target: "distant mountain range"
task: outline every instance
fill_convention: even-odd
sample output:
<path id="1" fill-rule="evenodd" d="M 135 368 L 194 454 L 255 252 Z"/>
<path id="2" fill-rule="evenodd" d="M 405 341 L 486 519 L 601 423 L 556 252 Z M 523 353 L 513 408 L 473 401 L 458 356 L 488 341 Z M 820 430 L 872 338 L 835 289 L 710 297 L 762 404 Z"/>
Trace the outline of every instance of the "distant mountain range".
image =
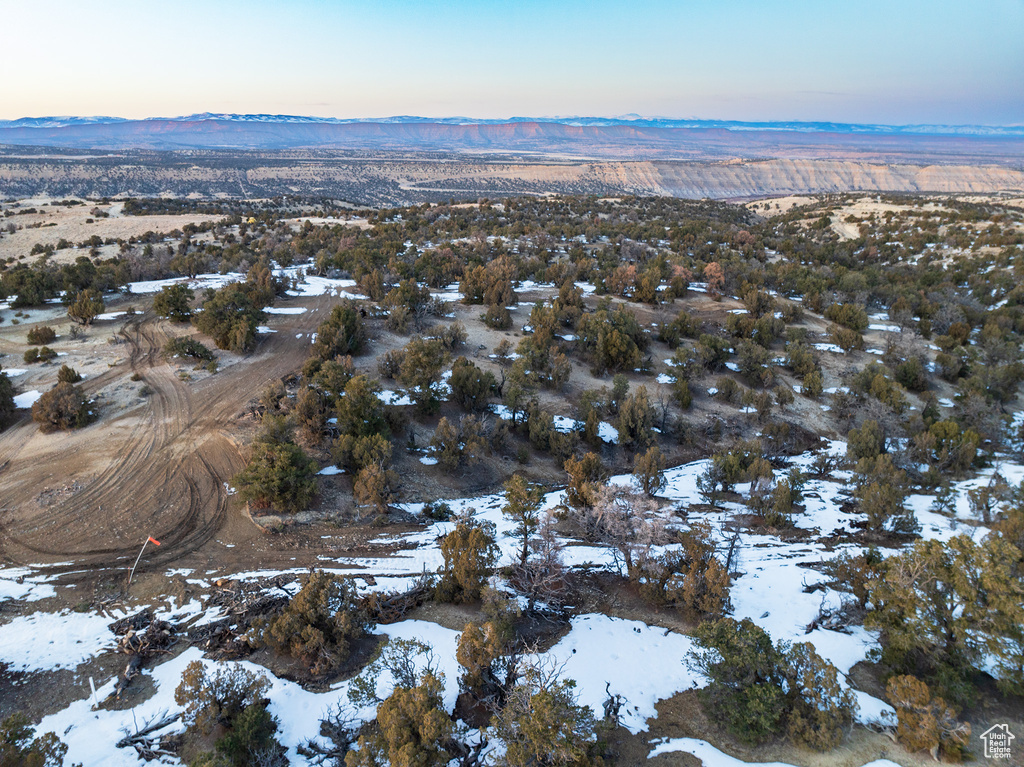
<path id="1" fill-rule="evenodd" d="M 506 120 L 476 120 L 462 117 L 430 118 L 412 116 L 351 120 L 281 115 L 242 115 L 206 113 L 181 117 L 132 120 L 110 117 L 50 117 L 0 121 L 0 155 L 40 154 L 39 146 L 64 151 L 146 152 L 153 151 L 280 153 L 439 153 L 445 155 L 527 156 L 576 160 L 634 160 L 728 161 L 775 158 L 867 161 L 889 163 L 1000 165 L 1019 168 L 1024 164 L 1024 126 L 895 126 L 808 122 L 747 122 L 653 118 L 630 115 L 617 117 L 513 118 Z"/>
<path id="2" fill-rule="evenodd" d="M 403 115 L 380 118 L 336 118 L 294 115 L 205 113 L 165 118 L 159 117 L 136 120 L 107 116 L 57 116 L 0 120 L 0 129 L 46 129 L 126 123 L 166 123 L 173 122 L 198 123 L 211 121 L 235 123 L 351 125 L 366 123 L 388 125 L 413 124 L 431 124 L 461 126 L 536 123 L 583 127 L 626 126 L 644 128 L 749 131 L 768 131 L 894 135 L 1024 137 L 1024 125 L 1003 126 L 926 124 L 900 125 L 786 121 L 767 121 L 755 122 L 647 117 L 633 114 L 615 117 L 512 117 L 505 119 L 482 119 L 457 116 L 436 118 Z"/>

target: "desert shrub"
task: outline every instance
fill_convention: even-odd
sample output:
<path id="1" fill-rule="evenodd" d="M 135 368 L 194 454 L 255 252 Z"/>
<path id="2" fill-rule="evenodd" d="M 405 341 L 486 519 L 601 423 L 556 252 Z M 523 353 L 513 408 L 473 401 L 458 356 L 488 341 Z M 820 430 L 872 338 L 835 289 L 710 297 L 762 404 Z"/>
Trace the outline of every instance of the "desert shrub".
<path id="1" fill-rule="evenodd" d="M 38 326 L 29 330 L 27 336 L 27 342 L 32 345 L 36 346 L 48 344 L 56 339 L 56 333 L 52 327 L 46 326 Z"/>
<path id="2" fill-rule="evenodd" d="M 388 311 L 385 326 L 388 330 L 394 333 L 403 335 L 409 333 L 413 318 L 412 312 L 407 306 L 399 304 L 391 307 Z"/>
<path id="3" fill-rule="evenodd" d="M 40 424 L 40 430 L 47 433 L 56 430 L 69 430 L 86 426 L 95 418 L 88 399 L 81 388 L 72 384 L 61 382 L 42 395 L 32 406 L 32 419 Z"/>
<path id="4" fill-rule="evenodd" d="M 568 484 L 566 490 L 565 501 L 568 506 L 575 508 L 593 507 L 597 499 L 597 492 L 605 477 L 605 469 L 599 456 L 591 451 L 578 459 L 574 455 L 567 458 L 563 467 L 568 476 Z"/>
<path id="5" fill-rule="evenodd" d="M 371 434 L 364 436 L 355 436 L 348 434 L 341 434 L 332 447 L 332 455 L 337 465 L 354 474 L 370 466 L 378 466 L 384 469 L 388 468 L 391 464 L 393 448 L 392 444 L 387 437 L 381 434 Z"/>
<path id="6" fill-rule="evenodd" d="M 717 379 L 715 386 L 717 390 L 716 397 L 724 402 L 735 404 L 741 400 L 741 393 L 742 387 L 733 379 L 727 376 L 723 376 Z"/>
<path id="7" fill-rule="evenodd" d="M 884 431 L 877 421 L 867 420 L 858 428 L 851 429 L 848 434 L 847 451 L 847 457 L 852 461 L 856 462 L 862 459 L 873 459 L 885 452 L 886 442 Z"/>
<path id="8" fill-rule="evenodd" d="M 459 357 L 453 364 L 449 383 L 452 389 L 452 398 L 465 410 L 472 412 L 482 411 L 486 408 L 488 400 L 497 385 L 492 373 L 482 370 L 464 357 Z"/>
<path id="9" fill-rule="evenodd" d="M 193 290 L 185 283 L 177 283 L 172 285 L 164 286 L 154 298 L 153 303 L 153 309 L 156 314 L 166 317 L 175 322 L 186 322 L 190 320 L 193 314 L 191 304 L 195 297 Z"/>
<path id="10" fill-rule="evenodd" d="M 43 363 L 48 362 L 54 359 L 58 356 L 56 351 L 47 346 L 43 346 L 39 348 L 33 348 L 26 351 L 23 356 L 25 362 L 30 364 L 38 362 Z"/>
<path id="11" fill-rule="evenodd" d="M 669 604 L 682 606 L 697 614 L 708 615 L 721 615 L 729 608 L 730 577 L 718 557 L 711 530 L 707 523 L 699 522 L 677 536 L 678 545 L 659 552 L 652 550 L 644 551 L 637 559 L 631 578 L 639 584 L 641 595 L 652 604 L 661 605 Z"/>
<path id="12" fill-rule="evenodd" d="M 35 737 L 28 717 L 19 712 L 10 715 L 0 723 L 0 767 L 62 767 L 68 747 L 52 732 Z"/>
<path id="13" fill-rule="evenodd" d="M 223 756 L 232 767 L 284 767 L 289 763 L 285 758 L 285 749 L 277 740 L 275 736 L 279 725 L 278 720 L 270 714 L 263 703 L 255 703 L 248 706 L 237 716 L 231 729 L 216 743 L 216 753 Z"/>
<path id="14" fill-rule="evenodd" d="M 887 368 L 877 363 L 870 363 L 850 378 L 850 390 L 860 395 L 869 395 L 898 413 L 903 413 L 908 406 L 906 399 L 900 386 L 892 380 L 890 372 Z"/>
<path id="15" fill-rule="evenodd" d="M 292 441 L 287 429 L 282 426 L 280 417 L 270 416 L 265 419 L 264 429 L 254 442 L 246 466 L 232 481 L 242 499 L 258 508 L 271 507 L 285 511 L 297 512 L 307 507 L 317 492 L 317 462 Z M 280 430 L 282 434 L 273 434 L 273 430 Z"/>
<path id="16" fill-rule="evenodd" d="M 257 325 L 265 318 L 262 309 L 274 296 L 267 297 L 263 291 L 248 283 L 231 283 L 216 291 L 208 291 L 200 312 L 193 316 L 192 322 L 201 333 L 211 337 L 218 348 L 241 353 L 249 351 L 255 343 Z"/>
<path id="17" fill-rule="evenodd" d="M 897 722 L 896 736 L 899 742 L 910 751 L 928 750 L 936 759 L 939 754 L 953 761 L 960 761 L 970 738 L 971 728 L 969 723 L 957 721 L 955 710 L 940 697 L 933 697 L 927 684 L 912 676 L 893 676 L 887 683 L 886 697 L 896 710 Z"/>
<path id="18" fill-rule="evenodd" d="M 582 315 L 577 323 L 577 342 L 584 355 L 592 365 L 595 372 L 631 370 L 639 366 L 649 344 L 649 336 L 631 311 L 624 306 L 612 311 L 602 308 L 593 313 Z"/>
<path id="19" fill-rule="evenodd" d="M 439 601 L 459 603 L 477 601 L 488 576 L 496 561 L 498 550 L 496 545 L 493 524 L 479 523 L 469 519 L 459 521 L 451 532 L 441 538 L 440 547 L 444 562 L 438 571 L 439 579 L 435 588 L 435 596 Z"/>
<path id="20" fill-rule="evenodd" d="M 788 651 L 785 657 L 787 686 L 789 691 L 787 732 L 793 740 L 818 751 L 830 751 L 838 746 L 844 735 L 852 726 L 857 705 L 853 692 L 843 688 L 839 680 L 839 672 L 835 666 L 821 658 L 810 643 L 796 643 Z"/>
<path id="21" fill-rule="evenodd" d="M 462 454 L 461 445 L 457 428 L 446 418 L 442 416 L 431 438 L 430 443 L 433 455 L 444 470 L 450 472 L 455 470 L 461 462 Z"/>
<path id="22" fill-rule="evenodd" d="M 482 423 L 476 416 L 463 416 L 457 427 L 446 418 L 442 416 L 429 443 L 440 465 L 447 471 L 451 472 L 468 463 L 475 463 L 486 453 L 488 446 Z"/>
<path id="23" fill-rule="evenodd" d="M 259 703 L 270 689 L 270 683 L 266 676 L 249 671 L 238 665 L 219 667 L 209 674 L 204 663 L 198 660 L 189 663 L 174 694 L 175 702 L 184 708 L 183 721 L 187 727 L 205 735 L 210 733 L 218 726 L 230 728 L 246 708 Z"/>
<path id="24" fill-rule="evenodd" d="M 613 414 L 618 414 L 629 393 L 629 380 L 624 374 L 618 373 L 612 378 L 612 387 L 608 395 L 606 406 L 608 411 Z"/>
<path id="25" fill-rule="evenodd" d="M 653 445 L 643 454 L 638 454 L 634 457 L 633 472 L 633 481 L 640 491 L 649 496 L 654 496 L 665 487 L 666 482 L 664 476 L 664 460 L 660 450 L 657 445 Z"/>
<path id="26" fill-rule="evenodd" d="M 82 325 L 90 326 L 96 317 L 104 312 L 105 308 L 101 293 L 97 289 L 89 288 L 79 292 L 67 309 L 68 317 L 75 322 Z"/>
<path id="27" fill-rule="evenodd" d="M 854 494 L 858 501 L 860 512 L 866 515 L 868 528 L 874 531 L 886 531 L 900 533 L 913 533 L 920 529 L 913 511 L 903 504 L 907 495 L 907 480 L 905 472 L 896 468 L 889 455 L 880 455 L 873 458 L 863 458 L 857 463 L 854 478 L 855 485 Z"/>
<path id="28" fill-rule="evenodd" d="M 677 348 L 683 338 L 695 338 L 699 332 L 699 322 L 685 311 L 680 311 L 678 315 L 670 322 L 662 325 L 659 329 L 658 340 L 667 344 L 671 350 Z"/>
<path id="29" fill-rule="evenodd" d="M 183 336 L 174 338 L 168 341 L 164 347 L 164 354 L 169 357 L 188 357 L 197 360 L 210 361 L 215 359 L 212 351 L 198 340 L 190 337 Z"/>
<path id="30" fill-rule="evenodd" d="M 690 665 L 709 680 L 708 686 L 700 691 L 701 701 L 713 716 L 737 736 L 751 742 L 762 742 L 783 731 L 782 721 L 785 715 L 785 692 L 782 688 L 782 654 L 765 631 L 748 619 L 738 623 L 729 618 L 712 623 L 704 623 L 698 626 L 694 637 L 700 650 L 694 650 L 689 658 Z"/>
<path id="31" fill-rule="evenodd" d="M 335 414 L 337 419 L 337 427 L 342 437 L 364 437 L 374 435 L 389 436 L 390 427 L 385 406 L 377 395 L 380 390 L 378 383 L 361 374 L 353 376 L 344 386 L 344 396 L 338 398 Z"/>
<path id="32" fill-rule="evenodd" d="M 453 758 L 444 747 L 451 739 L 455 727 L 444 706 L 442 681 L 432 671 L 423 674 L 419 684 L 413 687 L 398 686 L 377 708 L 376 725 L 369 734 L 359 736 L 358 748 L 349 752 L 344 761 L 348 767 L 444 767 Z"/>
<path id="33" fill-rule="evenodd" d="M 447 352 L 451 353 L 460 348 L 465 344 L 468 337 L 467 331 L 461 322 L 456 321 L 442 327 L 438 333 L 438 337 Z"/>
<path id="34" fill-rule="evenodd" d="M 396 498 L 399 478 L 396 472 L 379 463 L 372 463 L 361 468 L 356 475 L 353 486 L 353 497 L 357 504 L 364 507 L 371 507 L 377 512 L 378 516 L 375 522 L 386 523 L 387 517 L 391 502 Z"/>
<path id="35" fill-rule="evenodd" d="M 578 704 L 575 692 L 575 682 L 571 680 L 560 680 L 533 667 L 525 671 L 520 681 L 511 691 L 504 705 L 491 722 L 496 734 L 506 745 L 506 752 L 497 762 L 503 767 L 526 767 L 542 764 L 552 767 L 583 767 L 600 764 L 596 732 L 596 723 L 589 707 Z"/>
<path id="36" fill-rule="evenodd" d="M 15 420 L 16 414 L 16 409 L 14 399 L 14 386 L 7 375 L 4 373 L 0 372 L 0 431 L 4 430 Z"/>
<path id="37" fill-rule="evenodd" d="M 488 621 L 483 623 L 467 623 L 459 639 L 456 654 L 457 661 L 463 669 L 459 682 L 462 689 L 471 693 L 478 699 L 483 699 L 489 695 L 503 692 L 504 684 L 513 674 L 508 673 L 502 674 L 497 667 L 500 660 L 510 652 L 511 631 L 499 621 Z M 506 667 L 505 671 L 514 673 L 514 669 Z"/>
<path id="38" fill-rule="evenodd" d="M 505 500 L 501 513 L 515 523 L 514 536 L 520 539 L 519 552 L 519 567 L 525 567 L 530 551 L 531 537 L 541 521 L 539 513 L 543 498 L 542 489 L 526 480 L 522 475 L 516 474 L 504 484 Z"/>
<path id="39" fill-rule="evenodd" d="M 824 571 L 832 577 L 831 587 L 839 591 L 847 592 L 854 597 L 856 606 L 863 611 L 867 606 L 871 582 L 880 575 L 879 564 L 884 560 L 876 548 L 871 547 L 855 556 L 845 552 L 825 562 Z"/>
<path id="40" fill-rule="evenodd" d="M 734 447 L 727 451 L 715 453 L 706 469 L 697 479 L 697 489 L 708 503 L 715 503 L 720 492 L 732 492 L 736 484 L 742 482 L 755 482 L 761 478 L 771 479 L 774 475 L 771 466 L 763 456 L 763 447 L 759 441 L 739 441 Z"/>
<path id="41" fill-rule="evenodd" d="M 728 360 L 730 355 L 730 344 L 727 340 L 708 334 L 701 334 L 695 346 L 696 358 L 700 365 L 708 372 L 718 372 Z"/>
<path id="42" fill-rule="evenodd" d="M 927 462 L 941 475 L 961 476 L 973 466 L 982 442 L 980 434 L 974 428 L 962 428 L 955 420 L 940 420 L 931 424 L 927 431 L 914 435 L 913 442 L 914 448 L 923 461 Z"/>
<path id="43" fill-rule="evenodd" d="M 58 372 L 58 376 L 57 379 L 59 383 L 67 383 L 74 384 L 83 380 L 82 376 L 73 368 L 66 365 L 62 365 Z"/>
<path id="44" fill-rule="evenodd" d="M 647 388 L 641 385 L 637 390 L 626 398 L 619 409 L 618 427 L 619 437 L 619 443 L 628 449 L 636 451 L 646 449 L 654 440 L 653 430 L 655 415 L 654 407 L 650 404 Z"/>
<path id="45" fill-rule="evenodd" d="M 318 326 L 316 341 L 312 347 L 312 354 L 323 360 L 330 360 L 340 356 L 358 354 L 362 349 L 366 339 L 365 331 L 359 309 L 352 302 L 346 302 L 333 306 L 330 316 Z"/>
<path id="46" fill-rule="evenodd" d="M 295 418 L 298 426 L 305 438 L 312 443 L 319 443 L 323 437 L 327 425 L 328 409 L 328 397 L 321 391 L 308 386 L 303 386 L 296 395 Z"/>
<path id="47" fill-rule="evenodd" d="M 816 399 L 821 396 L 824 386 L 824 381 L 822 373 L 817 369 L 806 374 L 802 380 L 802 394 L 811 399 Z"/>
<path id="48" fill-rule="evenodd" d="M 988 536 L 979 543 L 964 534 L 944 542 L 936 540 L 919 541 L 912 547 L 877 564 L 878 576 L 868 581 L 866 602 L 871 605 L 864 624 L 880 631 L 881 661 L 897 673 L 922 677 L 946 699 L 957 706 L 973 701 L 975 673 L 983 664 L 1006 694 L 1020 694 L 1024 689 L 1024 643 L 1019 628 L 1024 622 L 1024 588 L 1019 577 L 1020 550 L 1000 535 Z"/>
<path id="49" fill-rule="evenodd" d="M 714 622 L 705 622 L 698 627 L 695 636 L 698 648 L 690 653 L 690 666 L 709 678 L 709 685 L 700 693 L 703 704 L 738 737 L 752 743 L 764 742 L 786 731 L 795 740 L 818 750 L 828 750 L 837 746 L 857 711 L 853 694 L 841 689 L 836 668 L 818 656 L 811 645 L 804 643 L 792 646 L 784 642 L 775 645 L 768 634 L 748 619 L 738 622 L 728 617 Z"/>
<path id="50" fill-rule="evenodd" d="M 863 336 L 859 332 L 843 326 L 834 324 L 830 324 L 827 328 L 827 332 L 831 341 L 845 352 L 849 352 L 853 350 L 862 350 L 864 346 Z"/>
<path id="51" fill-rule="evenodd" d="M 432 501 L 424 504 L 421 513 L 425 518 L 435 521 L 447 521 L 452 518 L 453 512 L 449 504 L 443 501 Z"/>
<path id="52" fill-rule="evenodd" d="M 801 378 L 818 369 L 817 362 L 811 348 L 802 342 L 792 343 L 787 345 L 787 352 L 786 365 L 797 377 Z"/>
<path id="53" fill-rule="evenodd" d="M 398 379 L 410 390 L 410 395 L 420 413 L 435 413 L 440 403 L 436 386 L 440 381 L 447 354 L 442 343 L 436 339 L 425 339 L 416 336 L 406 344 Z"/>
<path id="54" fill-rule="evenodd" d="M 915 355 L 895 366 L 894 377 L 897 382 L 909 391 L 922 392 L 926 390 L 928 386 L 927 373 L 924 362 L 921 357 Z"/>
<path id="55" fill-rule="evenodd" d="M 488 307 L 484 314 L 480 316 L 482 320 L 487 327 L 497 330 L 509 330 L 512 326 L 512 317 L 510 312 L 506 306 L 493 305 Z"/>
<path id="56" fill-rule="evenodd" d="M 319 571 L 313 571 L 307 578 L 302 588 L 291 600 L 281 613 L 270 620 L 261 634 L 262 640 L 276 649 L 302 660 L 313 675 L 322 675 L 331 672 L 347 660 L 351 652 L 352 644 L 365 634 L 367 627 L 366 619 L 359 605 L 357 592 L 350 579 L 341 578 Z"/>
<path id="57" fill-rule="evenodd" d="M 831 321 L 860 334 L 867 330 L 869 323 L 865 308 L 857 304 L 848 304 L 834 303 L 829 306 L 824 313 L 825 318 Z"/>
<path id="58" fill-rule="evenodd" d="M 387 351 L 378 357 L 377 364 L 378 373 L 382 378 L 389 379 L 396 379 L 400 372 L 402 363 L 404 359 L 404 352 L 400 349 L 393 349 Z"/>
<path id="59" fill-rule="evenodd" d="M 765 387 L 771 385 L 774 380 L 774 370 L 772 364 L 773 355 L 767 348 L 751 341 L 745 341 L 740 343 L 737 351 L 738 355 L 738 364 L 741 374 L 754 385 Z"/>

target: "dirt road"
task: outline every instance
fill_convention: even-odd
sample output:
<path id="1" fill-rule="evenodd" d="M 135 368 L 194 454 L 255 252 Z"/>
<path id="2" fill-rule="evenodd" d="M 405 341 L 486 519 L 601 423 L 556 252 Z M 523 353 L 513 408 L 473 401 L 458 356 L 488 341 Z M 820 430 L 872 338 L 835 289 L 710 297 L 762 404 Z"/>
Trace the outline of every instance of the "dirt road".
<path id="1" fill-rule="evenodd" d="M 233 435 L 239 431 L 238 419 L 247 404 L 269 385 L 299 368 L 308 353 L 308 338 L 336 300 L 326 296 L 295 301 L 309 310 L 299 315 L 274 315 L 272 322 L 278 332 L 261 337 L 253 354 L 198 382 L 183 381 L 161 355 L 162 347 L 173 334 L 166 322 L 147 313 L 126 323 L 120 334 L 130 349 L 129 364 L 115 367 L 83 384 L 90 394 L 137 373 L 152 391 L 146 401 L 121 413 L 103 413 L 98 423 L 71 433 L 41 434 L 35 424 L 26 420 L 0 436 L 0 554 L 7 563 L 59 564 L 59 569 L 92 569 L 123 565 L 124 560 L 133 559 L 143 541 L 151 534 L 163 544 L 147 556 L 148 567 L 163 566 L 200 552 L 218 537 L 217 556 L 224 555 L 226 547 L 259 535 L 229 500 L 228 481 L 242 467 L 242 457 Z"/>

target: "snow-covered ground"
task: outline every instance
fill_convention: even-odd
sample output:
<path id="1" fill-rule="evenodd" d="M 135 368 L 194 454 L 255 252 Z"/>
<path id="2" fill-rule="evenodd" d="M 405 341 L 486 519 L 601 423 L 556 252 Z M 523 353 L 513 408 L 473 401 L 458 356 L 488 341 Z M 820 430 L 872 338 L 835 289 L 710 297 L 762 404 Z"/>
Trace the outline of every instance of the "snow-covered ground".
<path id="1" fill-rule="evenodd" d="M 849 473 L 837 472 L 827 479 L 809 480 L 805 488 L 805 511 L 794 518 L 796 526 L 816 534 L 794 542 L 754 531 L 739 534 L 734 557 L 738 574 L 732 585 L 732 616 L 752 619 L 778 641 L 809 642 L 845 675 L 877 645 L 875 634 L 857 626 L 845 634 L 820 628 L 807 631 L 822 606 L 838 606 L 844 596 L 824 586 L 809 594 L 804 587 L 825 583 L 827 578 L 809 567 L 842 552 L 857 553 L 861 548 L 848 544 L 827 548 L 815 538 L 851 529 L 862 516 L 842 511 L 841 503 L 849 489 Z M 704 683 L 685 663 L 693 640 L 664 628 L 598 614 L 575 615 L 568 633 L 544 655 L 577 683 L 578 698 L 600 717 L 607 690 L 626 698 L 622 723 L 634 733 L 643 733 L 658 701 Z M 68 760 L 86 765 L 140 765 L 134 751 L 114 748 L 125 727 L 130 731 L 165 712 L 177 712 L 172 695 L 188 662 L 202 658 L 195 648 L 142 673 L 152 680 L 154 694 L 132 711 L 93 710 L 86 684 L 82 699 L 43 720 L 40 731 L 56 731 L 69 746 Z M 113 619 L 88 614 L 35 612 L 0 625 L 0 661 L 24 672 L 73 667 L 111 648 L 114 638 L 108 627 Z M 399 549 L 392 557 L 320 557 L 322 569 L 353 577 L 361 591 L 405 589 L 425 572 L 433 572 L 443 563 L 438 539 L 452 529 L 453 522 L 437 522 L 417 531 L 402 534 L 384 533 L 369 543 Z M 271 677 L 270 710 L 281 721 L 280 739 L 288 747 L 291 764 L 307 764 L 295 749 L 304 741 L 318 736 L 318 718 L 336 703 L 351 707 L 347 694 L 351 682 L 339 683 L 326 692 L 313 693 L 247 662 L 240 665 Z M 708 520 L 723 546 L 731 536 L 723 529 L 727 520 L 745 507 L 733 502 L 705 512 L 696 481 L 708 464 L 704 459 L 666 470 L 663 512 L 671 524 L 683 524 L 673 510 L 689 507 L 688 521 Z M 445 705 L 454 708 L 459 672 L 454 653 L 460 633 L 423 621 L 409 620 L 375 629 L 392 637 L 414 638 L 431 644 L 437 667 L 444 675 Z M 988 482 L 994 468 L 952 487 L 957 496 L 954 520 L 932 512 L 932 496 L 912 495 L 907 501 L 920 520 L 923 537 L 945 539 L 964 531 L 980 538 L 988 530 L 964 523 L 969 517 L 967 490 Z M 499 565 L 511 563 L 518 556 L 513 524 L 502 515 L 503 494 L 446 500 L 454 512 L 494 524 L 500 552 Z M 29 568 L 0 570 L 0 601 L 41 599 L 54 594 L 46 573 Z M 687 752 L 714 767 L 742 764 L 700 740 L 681 738 L 655 744 L 654 753 Z M 565 540 L 565 564 L 617 569 L 619 565 L 607 548 Z M 161 618 L 213 620 L 221 613 L 194 600 L 179 607 L 164 608 Z M 882 701 L 857 691 L 861 722 L 876 720 L 891 709 Z M 297 583 L 307 568 L 299 567 L 286 571 L 216 572 L 216 576 L 252 580 L 275 575 L 291 575 Z M 1024 479 L 1024 466 L 1004 462 L 997 469 L 1013 485 Z M 552 510 L 562 502 L 563 490 L 546 494 L 543 507 Z M 807 471 L 815 456 L 809 453 L 791 459 L 790 464 Z M 100 700 L 112 690 L 115 679 L 97 680 Z M 845 452 L 845 444 L 836 440 L 824 449 L 837 457 Z M 355 718 L 372 718 L 373 709 L 351 710 Z M 573 419 L 558 419 L 558 428 L 578 428 Z M 408 503 L 404 510 L 419 514 L 424 504 Z M 615 484 L 628 484 L 629 474 L 611 478 Z M 892 762 L 877 761 L 871 767 L 888 767 Z"/>

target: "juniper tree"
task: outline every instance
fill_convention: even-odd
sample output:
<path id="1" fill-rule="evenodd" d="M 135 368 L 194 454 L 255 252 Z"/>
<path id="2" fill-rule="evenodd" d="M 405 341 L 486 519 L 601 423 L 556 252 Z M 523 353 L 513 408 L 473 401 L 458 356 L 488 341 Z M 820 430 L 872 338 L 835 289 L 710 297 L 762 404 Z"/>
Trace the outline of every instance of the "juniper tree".
<path id="1" fill-rule="evenodd" d="M 440 548 L 443 558 L 443 563 L 438 572 L 440 576 L 435 588 L 435 596 L 439 601 L 460 603 L 476 601 L 480 596 L 486 580 L 495 564 L 498 555 L 493 524 L 477 522 L 471 519 L 461 519 L 453 530 L 440 539 Z"/>
<path id="2" fill-rule="evenodd" d="M 541 489 L 517 474 L 505 483 L 505 503 L 502 509 L 503 514 L 516 524 L 513 534 L 521 540 L 520 548 L 519 567 L 525 567 L 530 551 L 530 540 L 539 523 L 539 512 L 542 501 Z"/>

